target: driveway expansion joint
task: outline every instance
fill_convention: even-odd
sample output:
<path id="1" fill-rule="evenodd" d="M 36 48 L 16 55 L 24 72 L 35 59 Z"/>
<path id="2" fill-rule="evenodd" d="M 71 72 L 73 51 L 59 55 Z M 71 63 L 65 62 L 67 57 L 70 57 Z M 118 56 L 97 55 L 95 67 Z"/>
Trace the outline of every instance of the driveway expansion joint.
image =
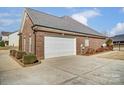
<path id="1" fill-rule="evenodd" d="M 14 68 L 16 69 L 6 70 L 0 71 L 0 73 L 12 71 L 17 70 L 22 68 Z"/>
<path id="2" fill-rule="evenodd" d="M 109 63 L 107 64 L 105 64 L 101 66 L 95 68 L 90 71 L 86 72 L 80 75 L 85 75 L 95 71 L 100 68 L 104 67 L 109 64 L 111 64 Z"/>
<path id="3" fill-rule="evenodd" d="M 80 76 L 75 76 L 75 77 L 68 79 L 58 84 L 61 85 L 65 84 L 65 83 L 70 81 L 79 77 Z"/>

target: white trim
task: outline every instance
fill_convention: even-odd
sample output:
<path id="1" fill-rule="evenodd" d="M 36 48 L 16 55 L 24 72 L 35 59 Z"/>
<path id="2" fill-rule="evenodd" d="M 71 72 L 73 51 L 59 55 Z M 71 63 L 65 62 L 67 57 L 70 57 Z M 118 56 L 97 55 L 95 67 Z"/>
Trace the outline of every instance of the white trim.
<path id="1" fill-rule="evenodd" d="M 22 33 L 22 32 L 25 22 L 27 14 L 26 11 L 23 13 L 23 17 L 21 23 L 20 33 Z"/>
<path id="2" fill-rule="evenodd" d="M 88 47 L 90 43 L 89 39 L 87 37 L 85 40 L 85 45 L 84 43 L 85 47 Z"/>
<path id="3" fill-rule="evenodd" d="M 24 43 L 23 42 L 24 51 L 26 51 L 26 39 L 23 39 L 23 41 Z"/>
<path id="4" fill-rule="evenodd" d="M 29 52 L 31 52 L 32 48 L 32 39 L 33 38 L 29 37 Z"/>
<path id="5" fill-rule="evenodd" d="M 44 31 L 48 32 L 46 31 L 51 32 L 56 32 L 54 33 L 58 32 L 56 33 L 67 34 L 77 35 L 81 36 L 94 37 L 103 39 L 107 37 L 95 35 L 90 34 L 92 35 L 86 34 L 85 34 L 73 32 L 69 31 L 71 32 L 62 30 L 52 28 L 44 27 L 36 26 L 32 28 L 35 30 L 40 30 Z"/>

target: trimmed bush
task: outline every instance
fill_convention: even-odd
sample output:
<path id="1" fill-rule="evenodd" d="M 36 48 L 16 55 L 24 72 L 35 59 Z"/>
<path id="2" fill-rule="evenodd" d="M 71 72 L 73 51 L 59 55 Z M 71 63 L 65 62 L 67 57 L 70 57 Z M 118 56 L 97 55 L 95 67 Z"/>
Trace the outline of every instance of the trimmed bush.
<path id="1" fill-rule="evenodd" d="M 31 53 L 28 54 L 23 56 L 22 62 L 25 64 L 32 64 L 38 61 L 36 55 L 35 55 Z"/>
<path id="2" fill-rule="evenodd" d="M 13 56 L 13 51 L 15 50 L 10 50 L 10 55 Z"/>
<path id="3" fill-rule="evenodd" d="M 17 51 L 15 55 L 16 58 L 18 59 L 22 59 L 25 54 L 26 56 L 26 52 L 21 51 Z"/>
<path id="4" fill-rule="evenodd" d="M 12 50 L 12 56 L 15 57 L 17 51 L 16 50 Z"/>

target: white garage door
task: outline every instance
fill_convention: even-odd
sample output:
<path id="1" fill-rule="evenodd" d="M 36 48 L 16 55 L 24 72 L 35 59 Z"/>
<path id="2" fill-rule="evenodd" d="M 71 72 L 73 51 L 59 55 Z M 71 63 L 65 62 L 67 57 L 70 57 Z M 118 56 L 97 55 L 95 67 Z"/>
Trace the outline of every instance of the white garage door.
<path id="1" fill-rule="evenodd" d="M 55 37 L 50 37 L 46 36 L 45 39 L 44 50 L 45 48 L 45 58 L 57 57 L 61 56 L 76 55 L 76 39 L 74 38 L 69 38 Z"/>

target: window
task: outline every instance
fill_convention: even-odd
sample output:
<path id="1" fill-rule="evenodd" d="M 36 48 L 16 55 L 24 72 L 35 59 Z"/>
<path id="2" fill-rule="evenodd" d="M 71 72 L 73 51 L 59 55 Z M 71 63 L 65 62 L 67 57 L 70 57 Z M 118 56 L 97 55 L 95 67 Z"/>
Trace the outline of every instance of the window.
<path id="1" fill-rule="evenodd" d="M 89 38 L 85 39 L 85 47 L 88 47 L 89 45 L 89 39 L 87 39 Z"/>
<path id="2" fill-rule="evenodd" d="M 26 45 L 26 40 L 24 38 L 24 52 L 26 49 L 25 50 Z"/>
<path id="3" fill-rule="evenodd" d="M 29 52 L 31 52 L 31 48 L 32 44 L 31 45 L 32 41 L 31 43 L 32 40 L 30 36 L 29 41 Z"/>

